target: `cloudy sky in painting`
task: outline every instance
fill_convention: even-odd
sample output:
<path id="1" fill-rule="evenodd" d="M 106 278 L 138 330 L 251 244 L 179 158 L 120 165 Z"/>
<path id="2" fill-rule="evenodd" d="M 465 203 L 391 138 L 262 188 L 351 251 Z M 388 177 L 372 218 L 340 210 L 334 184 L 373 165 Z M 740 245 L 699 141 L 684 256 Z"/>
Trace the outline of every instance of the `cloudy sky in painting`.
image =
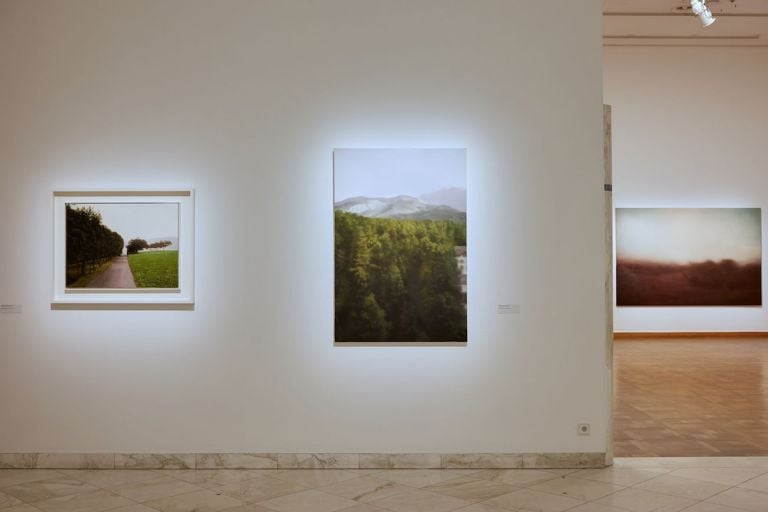
<path id="1" fill-rule="evenodd" d="M 110 229 L 120 234 L 126 243 L 130 240 L 136 238 L 141 238 L 148 241 L 156 239 L 177 239 L 179 230 L 179 203 L 90 203 L 86 204 L 69 204 L 73 207 L 90 207 L 100 212 L 102 216 L 102 223 Z"/>
<path id="2" fill-rule="evenodd" d="M 616 213 L 616 248 L 617 258 L 681 264 L 711 260 L 716 261 L 731 259 L 743 263 L 759 261 L 762 253 L 761 230 L 761 210 L 754 208 L 707 208 L 703 209 L 685 208 L 617 208 Z"/>
<path id="3" fill-rule="evenodd" d="M 404 195 L 415 197 L 446 189 L 466 189 L 466 150 L 454 148 L 444 149 L 335 149 L 334 154 L 334 201 L 338 202 L 353 197 L 379 197 L 383 198 Z"/>

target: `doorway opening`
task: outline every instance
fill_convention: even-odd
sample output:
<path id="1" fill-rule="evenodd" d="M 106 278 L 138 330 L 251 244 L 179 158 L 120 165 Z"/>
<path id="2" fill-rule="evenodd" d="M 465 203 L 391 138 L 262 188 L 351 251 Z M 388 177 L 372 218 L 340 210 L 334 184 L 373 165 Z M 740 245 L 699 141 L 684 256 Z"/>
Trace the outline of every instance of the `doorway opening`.
<path id="1" fill-rule="evenodd" d="M 768 309 L 765 304 L 768 281 L 762 260 L 768 252 L 768 222 L 760 213 L 768 208 L 768 162 L 763 145 L 768 107 L 764 92 L 768 86 L 768 2 L 708 2 L 718 22 L 706 27 L 691 12 L 691 0 L 604 0 L 604 92 L 607 105 L 606 138 L 606 247 L 611 265 L 606 287 L 611 342 L 608 350 L 613 376 L 613 455 L 617 457 L 727 457 L 768 456 Z M 668 255 L 669 238 L 647 228 L 645 248 L 651 247 L 668 268 L 644 284 L 658 295 L 697 279 L 697 288 L 680 304 L 644 302 L 617 306 L 615 236 L 621 236 L 621 221 L 613 231 L 618 209 L 740 209 L 757 211 L 757 238 L 751 235 L 751 256 L 745 256 L 743 245 L 733 233 L 742 227 L 728 228 L 728 236 L 716 236 L 702 254 L 684 256 L 679 261 Z M 752 276 L 749 286 L 759 289 L 757 299 L 705 303 L 702 288 L 715 287 L 734 298 L 735 281 L 714 274 L 727 267 L 735 272 L 756 264 L 757 277 Z M 684 269 L 701 262 L 711 269 L 699 279 Z"/>

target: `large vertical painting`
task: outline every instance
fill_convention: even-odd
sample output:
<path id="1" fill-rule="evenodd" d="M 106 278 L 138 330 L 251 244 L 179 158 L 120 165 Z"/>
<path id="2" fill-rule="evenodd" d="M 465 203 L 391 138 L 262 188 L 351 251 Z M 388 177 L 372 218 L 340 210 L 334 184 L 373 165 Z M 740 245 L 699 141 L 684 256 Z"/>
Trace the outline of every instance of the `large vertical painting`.
<path id="1" fill-rule="evenodd" d="M 467 228 L 466 149 L 336 149 L 334 153 L 335 304 L 335 341 L 370 343 L 434 343 L 467 341 Z"/>
<path id="2" fill-rule="evenodd" d="M 616 213 L 616 292 L 617 306 L 762 306 L 762 277 L 761 273 L 762 245 L 761 210 L 757 208 L 617 208 Z"/>
<path id="3" fill-rule="evenodd" d="M 54 192 L 54 199 L 54 280 L 54 305 L 165 304 L 191 304 L 193 295 L 193 198 L 191 190 L 181 191 L 144 191 Z"/>

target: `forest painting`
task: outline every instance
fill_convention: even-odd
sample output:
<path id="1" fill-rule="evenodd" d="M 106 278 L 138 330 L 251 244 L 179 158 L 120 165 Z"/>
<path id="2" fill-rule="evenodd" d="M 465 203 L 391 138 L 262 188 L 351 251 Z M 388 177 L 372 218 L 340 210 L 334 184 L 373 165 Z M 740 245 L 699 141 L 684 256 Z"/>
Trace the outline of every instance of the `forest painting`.
<path id="1" fill-rule="evenodd" d="M 402 343 L 467 342 L 467 250 L 466 149 L 336 149 L 334 153 L 335 300 L 335 342 L 397 342 Z"/>
<path id="2" fill-rule="evenodd" d="M 616 210 L 616 284 L 617 306 L 762 306 L 762 286 L 761 267 L 762 251 L 761 210 L 757 208 L 620 208 Z"/>
<path id="3" fill-rule="evenodd" d="M 176 289 L 179 285 L 179 203 L 66 203 L 65 207 L 66 219 L 66 288 L 109 289 Z"/>

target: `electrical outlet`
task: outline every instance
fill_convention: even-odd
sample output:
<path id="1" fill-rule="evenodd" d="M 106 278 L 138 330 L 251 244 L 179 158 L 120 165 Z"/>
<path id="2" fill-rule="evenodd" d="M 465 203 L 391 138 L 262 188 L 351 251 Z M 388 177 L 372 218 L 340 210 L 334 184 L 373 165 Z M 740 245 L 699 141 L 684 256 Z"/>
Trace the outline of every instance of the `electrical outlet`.
<path id="1" fill-rule="evenodd" d="M 590 424 L 586 423 L 582 423 L 577 426 L 578 435 L 585 436 L 589 436 L 590 434 Z"/>

